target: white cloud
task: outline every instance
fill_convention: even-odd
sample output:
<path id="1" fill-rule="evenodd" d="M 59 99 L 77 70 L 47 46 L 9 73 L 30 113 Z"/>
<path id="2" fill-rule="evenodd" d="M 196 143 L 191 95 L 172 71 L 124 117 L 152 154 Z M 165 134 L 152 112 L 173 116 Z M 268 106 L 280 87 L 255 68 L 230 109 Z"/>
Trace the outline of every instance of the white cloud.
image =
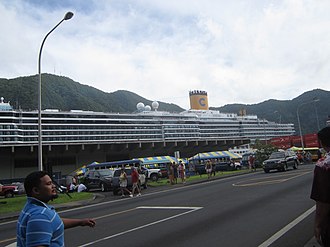
<path id="1" fill-rule="evenodd" d="M 107 92 L 111 92 L 121 89 L 132 91 L 151 100 L 159 100 L 177 104 L 189 109 L 188 90 L 200 89 L 209 92 L 209 106 L 220 106 L 231 103 L 255 103 L 272 98 L 277 99 L 291 99 L 306 91 L 316 88 L 330 90 L 329 78 L 330 54 L 330 1 L 299 0 L 265 1 L 261 0 L 245 1 L 184 0 L 178 1 L 145 0 L 107 1 L 40 1 L 6 0 L 0 2 L 0 31 L 4 34 L 0 40 L 0 77 L 11 78 L 26 75 L 37 74 L 37 59 L 41 41 L 49 30 L 70 10 L 75 13 L 73 19 L 63 23 L 47 39 L 42 56 L 42 71 L 67 76 L 83 84 L 87 84 Z"/>

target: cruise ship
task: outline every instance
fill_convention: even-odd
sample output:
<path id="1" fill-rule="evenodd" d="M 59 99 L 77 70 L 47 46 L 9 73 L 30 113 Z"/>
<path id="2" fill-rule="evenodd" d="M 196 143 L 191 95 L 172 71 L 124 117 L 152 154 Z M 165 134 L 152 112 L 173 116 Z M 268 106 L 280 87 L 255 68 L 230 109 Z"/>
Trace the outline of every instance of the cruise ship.
<path id="1" fill-rule="evenodd" d="M 141 102 L 137 103 L 137 110 L 132 114 L 98 112 L 78 110 L 64 111 L 57 109 L 46 109 L 41 111 L 41 133 L 43 150 L 43 168 L 58 178 L 70 173 L 83 165 L 87 165 L 94 162 L 102 162 L 124 160 L 140 157 L 171 155 L 177 155 L 187 158 L 201 152 L 220 151 L 252 142 L 257 139 L 262 140 L 267 140 L 274 137 L 294 135 L 294 124 L 281 124 L 268 121 L 252 115 L 228 113 L 222 113 L 218 111 L 209 110 L 207 92 L 196 90 L 189 92 L 191 109 L 180 113 L 172 113 L 161 111 L 158 102 L 152 102 L 151 106 L 145 105 Z M 0 102 L 0 155 L 1 159 L 0 170 L 0 180 L 24 178 L 28 172 L 38 169 L 38 110 L 31 111 L 15 109 L 1 97 Z"/>
<path id="2" fill-rule="evenodd" d="M 282 124 L 260 119 L 254 115 L 223 113 L 208 108 L 207 92 L 198 90 L 189 91 L 191 109 L 180 113 L 173 113 L 160 111 L 158 102 L 153 102 L 151 106 L 145 105 L 141 102 L 137 104 L 137 111 L 131 114 L 95 112 L 79 110 L 63 111 L 56 109 L 48 109 L 42 110 L 42 140 L 44 145 L 68 144 L 79 143 L 128 143 L 141 141 L 146 142 L 154 142 L 204 140 L 248 139 L 253 141 L 257 139 L 266 140 L 276 137 L 294 135 L 294 124 Z M 36 145 L 38 141 L 38 112 L 13 109 L 10 104 L 1 97 L 0 108 L 0 146 Z"/>

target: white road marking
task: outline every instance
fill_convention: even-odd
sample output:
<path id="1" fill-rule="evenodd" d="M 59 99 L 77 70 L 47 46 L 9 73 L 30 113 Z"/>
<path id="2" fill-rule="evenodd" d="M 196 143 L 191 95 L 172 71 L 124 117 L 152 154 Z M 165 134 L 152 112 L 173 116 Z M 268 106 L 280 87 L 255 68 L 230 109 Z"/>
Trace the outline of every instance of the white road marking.
<path id="1" fill-rule="evenodd" d="M 171 209 L 178 210 L 176 209 L 183 210 L 195 210 L 202 209 L 202 207 L 191 207 L 177 206 L 173 207 L 175 206 L 140 206 L 136 208 L 139 209 Z"/>
<path id="2" fill-rule="evenodd" d="M 285 182 L 292 179 L 311 173 L 313 171 L 307 171 L 309 172 L 298 173 L 297 175 L 295 174 L 284 174 L 276 176 L 271 176 L 259 178 L 251 179 L 232 184 L 233 186 L 238 187 L 245 187 L 250 186 L 263 185 L 279 183 Z"/>
<path id="3" fill-rule="evenodd" d="M 80 208 L 74 208 L 65 210 L 58 212 L 59 214 L 62 213 L 73 211 L 75 211 L 86 208 L 94 207 L 107 204 L 111 204 L 121 202 L 124 200 L 133 200 L 140 199 L 146 197 L 155 195 L 160 194 L 167 193 L 173 191 L 182 190 L 193 187 L 199 187 L 202 185 L 199 183 L 195 184 L 188 184 L 184 186 L 180 187 L 173 188 L 157 191 L 145 194 L 144 193 L 142 197 L 126 198 L 118 200 L 102 202 L 79 207 Z M 234 178 L 232 177 L 226 177 L 224 178 L 207 181 L 204 181 L 203 184 L 211 183 L 215 183 L 221 181 L 226 181 Z M 241 177 L 247 176 L 251 174 L 249 173 L 247 174 L 242 174 Z M 17 221 L 12 221 L 15 222 Z"/>
<path id="4" fill-rule="evenodd" d="M 112 235 L 84 244 L 79 246 L 80 247 L 90 246 L 95 244 L 99 242 L 114 238 L 128 233 L 142 229 L 150 226 L 164 222 L 187 214 L 191 213 L 200 209 L 202 209 L 202 207 L 169 207 L 151 206 L 141 206 L 134 209 L 167 209 L 174 210 L 172 209 L 188 210 L 190 210 L 179 214 L 178 214 L 156 221 L 134 228 Z"/>
<path id="5" fill-rule="evenodd" d="M 291 222 L 268 239 L 258 246 L 259 247 L 265 247 L 269 246 L 277 240 L 300 222 L 310 215 L 310 214 L 314 212 L 316 208 L 315 204 L 314 206 L 305 212 L 297 218 Z"/>

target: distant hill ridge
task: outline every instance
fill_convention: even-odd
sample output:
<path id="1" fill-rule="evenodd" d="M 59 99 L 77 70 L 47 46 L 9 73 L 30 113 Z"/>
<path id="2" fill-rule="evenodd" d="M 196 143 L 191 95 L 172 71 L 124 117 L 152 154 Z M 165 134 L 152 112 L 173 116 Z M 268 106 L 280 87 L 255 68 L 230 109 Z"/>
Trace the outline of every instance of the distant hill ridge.
<path id="1" fill-rule="evenodd" d="M 86 110 L 100 112 L 108 112 L 131 113 L 136 111 L 136 104 L 140 102 L 151 105 L 152 101 L 144 98 L 132 92 L 121 90 L 111 93 L 107 93 L 92 87 L 78 83 L 67 77 L 48 74 L 42 74 L 42 109 L 57 109 L 65 111 L 74 109 L 77 110 Z M 11 101 L 11 105 L 16 109 L 34 110 L 37 109 L 38 89 L 38 75 L 32 76 L 22 77 L 11 79 L 0 79 L 0 87 L 1 97 L 4 97 L 6 101 Z M 159 106 L 163 111 L 178 112 L 183 111 L 182 108 L 174 104 L 170 104 L 163 102 L 159 102 Z"/>
<path id="2" fill-rule="evenodd" d="M 107 93 L 90 86 L 80 84 L 67 77 L 48 74 L 42 74 L 42 109 L 78 110 L 84 110 L 104 112 L 133 113 L 136 109 L 136 103 L 141 102 L 151 105 L 152 101 L 144 98 L 132 92 L 121 90 L 111 93 Z M 318 132 L 317 119 L 320 128 L 324 127 L 330 113 L 330 92 L 320 89 L 314 89 L 314 90 L 306 92 L 292 100 L 278 100 L 272 99 L 256 104 L 247 105 L 243 104 L 230 104 L 220 107 L 210 107 L 210 109 L 231 113 L 239 113 L 240 109 L 245 109 L 248 114 L 252 114 L 270 121 L 285 123 L 294 123 L 298 134 L 297 108 L 300 118 L 303 134 Z M 16 109 L 33 110 L 37 110 L 38 86 L 38 75 L 6 79 L 0 78 L 0 96 L 5 98 L 6 101 L 11 101 L 11 105 Z M 163 102 L 159 102 L 159 109 L 163 111 L 176 112 L 182 112 L 184 109 L 176 105 Z M 314 102 L 315 98 L 320 101 Z"/>

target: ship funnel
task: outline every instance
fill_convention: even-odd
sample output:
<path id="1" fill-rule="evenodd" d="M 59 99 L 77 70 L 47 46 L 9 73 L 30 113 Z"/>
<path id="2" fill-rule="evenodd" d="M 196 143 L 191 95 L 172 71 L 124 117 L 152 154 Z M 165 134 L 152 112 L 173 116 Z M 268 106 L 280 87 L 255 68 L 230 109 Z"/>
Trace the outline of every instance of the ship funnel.
<path id="1" fill-rule="evenodd" d="M 207 93 L 208 92 L 199 90 L 189 91 L 190 103 L 190 108 L 193 110 L 208 110 L 208 100 Z"/>

